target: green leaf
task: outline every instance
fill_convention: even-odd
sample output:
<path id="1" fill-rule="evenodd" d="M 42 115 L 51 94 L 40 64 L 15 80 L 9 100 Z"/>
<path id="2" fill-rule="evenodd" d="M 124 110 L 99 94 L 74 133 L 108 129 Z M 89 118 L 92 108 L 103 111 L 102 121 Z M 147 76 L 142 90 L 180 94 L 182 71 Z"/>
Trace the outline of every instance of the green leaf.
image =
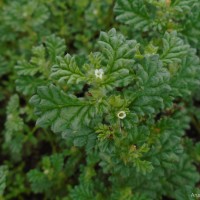
<path id="1" fill-rule="evenodd" d="M 24 61 L 20 61 L 16 67 L 15 65 L 15 70 L 18 75 L 16 82 L 16 86 L 17 90 L 21 92 L 25 95 L 33 95 L 35 92 L 37 87 L 45 84 L 48 80 L 47 81 L 47 76 L 49 76 L 49 67 L 50 63 L 46 58 L 46 49 L 41 44 L 40 46 L 34 47 L 32 51 L 33 56 L 31 57 L 30 62 Z"/>
<path id="2" fill-rule="evenodd" d="M 62 169 L 64 165 L 64 158 L 62 154 L 54 154 L 50 157 L 52 165 L 52 166 L 56 173 L 59 173 Z"/>
<path id="3" fill-rule="evenodd" d="M 151 24 L 152 18 L 150 15 L 152 13 L 148 12 L 147 13 L 146 2 L 143 0 L 118 0 L 115 9 L 115 13 L 116 11 L 117 15 L 116 19 L 121 22 L 126 23 L 124 24 L 130 25 L 136 30 L 140 29 L 140 31 L 143 30 L 147 30 L 150 24 Z"/>
<path id="4" fill-rule="evenodd" d="M 133 164 L 136 168 L 137 172 L 140 172 L 144 174 L 149 173 L 153 170 L 154 167 L 153 166 L 151 162 L 146 160 L 142 160 L 143 153 L 144 154 L 148 152 L 149 152 L 149 148 L 148 145 L 144 144 L 135 152 L 135 148 L 134 147 L 132 154 L 133 152 Z"/>
<path id="5" fill-rule="evenodd" d="M 181 160 L 177 163 L 176 167 L 173 171 L 172 169 L 171 175 L 168 180 L 168 184 L 170 184 L 170 182 L 173 186 L 172 191 L 168 190 L 170 195 L 171 196 L 176 199 L 181 200 L 182 198 L 187 199 L 187 198 L 190 199 L 193 189 L 194 191 L 195 186 L 195 182 L 199 181 L 200 179 L 198 172 L 196 172 L 196 167 L 191 164 L 190 159 L 187 155 L 183 155 Z M 181 194 L 181 198 L 180 196 L 177 196 Z"/>
<path id="6" fill-rule="evenodd" d="M 102 60 L 101 65 L 104 66 L 105 70 L 105 77 L 102 82 L 102 86 L 106 87 L 108 89 L 113 89 L 113 87 L 125 86 L 129 84 L 133 79 L 132 69 L 135 62 L 134 59 L 134 54 L 137 49 L 138 49 L 138 45 L 136 41 L 134 40 L 126 40 L 126 38 L 121 34 L 117 33 L 115 29 L 111 29 L 108 33 L 102 32 L 101 32 L 99 41 L 98 42 L 99 47 L 101 51 L 102 56 Z"/>
<path id="7" fill-rule="evenodd" d="M 183 0 L 177 0 L 173 2 L 172 0 L 171 6 L 177 11 L 181 13 L 185 13 L 183 14 L 187 13 L 192 14 L 190 13 L 193 8 L 197 5 L 198 5 L 198 0 L 189 0 L 191 1 Z"/>
<path id="8" fill-rule="evenodd" d="M 46 81 L 39 77 L 37 79 L 33 77 L 29 76 L 21 76 L 20 78 L 16 80 L 16 90 L 20 92 L 25 95 L 32 95 L 36 92 L 37 88 L 38 87 L 46 84 Z"/>
<path id="9" fill-rule="evenodd" d="M 163 47 L 162 51 L 163 51 L 161 56 L 161 60 L 162 60 L 164 64 L 168 64 L 176 62 L 179 63 L 182 61 L 182 57 L 183 57 L 187 54 L 189 49 L 189 45 L 185 44 L 184 44 L 183 40 L 182 40 L 178 37 L 176 32 L 172 32 L 170 33 L 166 32 L 163 39 Z"/>
<path id="10" fill-rule="evenodd" d="M 0 56 L 0 77 L 4 76 L 3 75 L 8 73 L 11 69 L 11 68 L 8 64 L 6 60 L 6 58 L 4 58 L 1 54 Z M 9 63 L 11 64 L 10 61 Z"/>
<path id="11" fill-rule="evenodd" d="M 52 35 L 52 36 L 47 37 L 46 42 L 45 42 L 48 53 L 53 63 L 54 62 L 56 61 L 56 56 L 63 56 L 66 49 L 65 42 L 65 40 L 55 36 L 56 35 Z"/>
<path id="12" fill-rule="evenodd" d="M 7 118 L 5 124 L 5 131 L 4 135 L 5 139 L 4 145 L 3 143 L 4 148 L 8 148 L 13 157 L 17 159 L 16 154 L 18 155 L 21 151 L 23 142 L 23 136 L 24 124 L 23 120 L 20 116 L 19 109 L 19 96 L 15 94 L 10 99 L 8 103 L 7 110 Z"/>
<path id="13" fill-rule="evenodd" d="M 31 98 L 30 102 L 35 106 L 36 114 L 39 115 L 39 119 L 37 121 L 37 125 L 43 127 L 50 126 L 54 132 L 61 132 L 71 127 L 78 129 L 82 124 L 89 125 L 96 112 L 95 108 L 89 101 L 85 101 L 72 96 L 70 96 L 65 93 L 59 88 L 53 85 L 48 86 L 43 86 L 39 87 L 37 91 L 37 95 L 35 95 Z"/>
<path id="14" fill-rule="evenodd" d="M 50 182 L 45 174 L 41 172 L 36 169 L 32 169 L 34 170 L 29 171 L 27 175 L 28 177 L 28 179 L 31 185 L 31 187 L 34 193 L 41 193 L 46 191 L 51 187 L 52 183 L 53 182 Z"/>
<path id="15" fill-rule="evenodd" d="M 157 55 L 145 58 L 143 63 L 138 65 L 138 68 L 137 73 L 138 79 L 137 83 L 138 87 L 135 91 L 133 89 L 133 92 L 131 96 L 133 99 L 131 104 L 131 108 L 137 113 L 142 115 L 146 113 L 147 114 L 153 113 L 157 110 L 163 108 L 164 108 L 165 104 L 169 101 L 170 97 L 169 95 L 171 88 L 169 84 L 170 75 L 168 71 L 162 66 L 162 63 Z M 129 97 L 126 98 L 130 98 L 130 95 Z"/>
<path id="16" fill-rule="evenodd" d="M 199 76 L 200 70 L 200 63 L 199 59 L 196 55 L 196 51 L 194 49 L 190 49 L 190 50 L 185 57 L 182 58 L 182 60 L 181 65 L 177 66 L 174 67 L 177 67 L 178 68 L 176 72 L 177 73 L 174 73 L 170 81 L 171 86 L 172 88 L 171 95 L 174 96 L 184 97 L 188 96 L 200 86 Z"/>
<path id="17" fill-rule="evenodd" d="M 85 81 L 85 77 L 83 73 L 80 70 L 76 63 L 75 58 L 76 57 L 71 57 L 68 53 L 64 58 L 59 56 L 58 58 L 57 56 L 57 64 L 52 67 L 52 69 L 51 78 L 52 78 L 63 84 L 77 84 L 83 81 Z"/>
<path id="18" fill-rule="evenodd" d="M 48 8 L 44 5 L 39 5 L 41 4 L 37 1 L 29 1 L 28 3 L 23 6 L 22 5 L 23 11 L 25 11 L 24 15 L 27 15 L 27 17 L 33 18 L 29 21 L 32 22 L 31 25 L 36 27 L 42 24 L 49 18 L 49 13 L 50 15 Z M 21 5 L 20 6 L 21 8 Z"/>
<path id="19" fill-rule="evenodd" d="M 18 75 L 28 75 L 32 76 L 38 73 L 43 71 L 44 66 L 46 66 L 45 52 L 45 48 L 41 45 L 42 46 L 35 47 L 32 49 L 33 55 L 31 58 L 30 63 L 25 61 L 23 61 L 19 62 L 17 66 L 15 66 L 16 71 Z"/>
<path id="20" fill-rule="evenodd" d="M 8 171 L 7 167 L 5 166 L 0 166 L 0 198 L 2 194 L 3 196 L 4 191 L 6 187 L 6 178 Z"/>
<path id="21" fill-rule="evenodd" d="M 82 147 L 85 146 L 86 150 L 90 150 L 94 147 L 96 143 L 96 139 L 97 137 L 94 131 L 91 129 L 84 127 L 83 127 L 79 130 L 73 130 L 69 129 L 64 131 L 62 134 L 63 138 L 67 139 L 71 141 L 72 141 L 73 145 L 78 147 Z"/>
<path id="22" fill-rule="evenodd" d="M 109 72 L 113 72 L 123 67 L 131 68 L 129 66 L 134 64 L 134 60 L 133 57 L 135 50 L 137 42 L 134 40 L 126 40 L 124 36 L 122 34 L 118 33 L 117 33 L 115 29 L 111 29 L 108 33 L 102 32 L 101 32 L 99 41 L 98 42 L 100 48 L 103 56 L 103 64 L 106 64 L 108 73 Z"/>
<path id="23" fill-rule="evenodd" d="M 70 195 L 70 196 L 72 199 L 73 200 L 94 200 L 96 199 L 92 189 L 93 189 L 90 185 L 82 184 L 81 185 L 75 186 Z"/>
<path id="24" fill-rule="evenodd" d="M 34 75 L 38 72 L 40 71 L 40 66 L 36 66 L 32 64 L 25 61 L 20 61 L 22 62 L 19 62 L 17 66 L 15 68 L 19 76 L 20 75 L 29 75 L 33 76 Z"/>

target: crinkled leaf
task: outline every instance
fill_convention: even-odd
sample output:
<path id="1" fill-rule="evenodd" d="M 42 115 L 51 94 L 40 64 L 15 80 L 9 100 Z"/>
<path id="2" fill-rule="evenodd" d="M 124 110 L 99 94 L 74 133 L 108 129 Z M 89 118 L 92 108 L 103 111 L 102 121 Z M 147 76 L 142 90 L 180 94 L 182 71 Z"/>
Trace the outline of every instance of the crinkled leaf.
<path id="1" fill-rule="evenodd" d="M 102 57 L 102 65 L 105 70 L 105 77 L 103 80 L 102 85 L 108 89 L 112 89 L 113 87 L 122 86 L 128 85 L 133 79 L 132 71 L 133 65 L 135 62 L 134 58 L 134 54 L 138 47 L 137 41 L 133 40 L 126 40 L 126 38 L 121 34 L 117 33 L 115 29 L 111 29 L 108 33 L 102 32 L 101 32 L 99 41 L 98 43 L 101 51 Z"/>
<path id="2" fill-rule="evenodd" d="M 37 121 L 37 125 L 43 127 L 50 126 L 54 132 L 60 132 L 65 130 L 70 127 L 77 128 L 83 124 L 88 125 L 94 116 L 96 111 L 94 106 L 89 102 L 70 96 L 65 93 L 59 88 L 53 85 L 48 86 L 43 86 L 39 87 L 37 91 L 37 95 L 35 95 L 31 98 L 30 102 L 35 106 L 36 114 L 39 115 L 39 119 Z"/>
<path id="3" fill-rule="evenodd" d="M 7 172 L 7 167 L 5 166 L 0 166 L 0 195 L 3 195 L 4 191 L 6 187 L 6 178 L 8 171 Z"/>
<path id="4" fill-rule="evenodd" d="M 163 67 L 161 62 L 158 57 L 159 56 L 154 56 L 145 58 L 144 62 L 140 65 L 139 63 L 137 73 L 138 79 L 138 83 L 137 81 L 138 86 L 137 90 L 133 91 L 133 97 L 134 99 L 131 106 L 133 110 L 140 114 L 148 114 L 153 113 L 157 110 L 163 108 L 165 104 L 169 101 L 169 93 L 171 89 L 170 85 L 169 84 L 170 75 L 168 71 Z"/>
<path id="5" fill-rule="evenodd" d="M 146 30 L 151 22 L 152 20 L 152 16 L 151 18 L 150 13 L 147 12 L 146 3 L 144 0 L 118 0 L 116 5 L 115 10 L 117 14 L 117 20 L 124 23 L 128 25 L 132 25 L 135 30 L 139 29 Z"/>
<path id="6" fill-rule="evenodd" d="M 46 42 L 45 42 L 48 53 L 52 61 L 55 62 L 56 58 L 56 56 L 63 56 L 66 49 L 65 42 L 65 40 L 55 36 L 56 35 L 51 35 L 53 36 L 49 36 L 46 40 Z"/>
<path id="7" fill-rule="evenodd" d="M 57 56 L 57 64 L 52 67 L 52 70 L 51 77 L 59 82 L 63 84 L 77 84 L 85 80 L 85 76 L 84 75 L 80 70 L 76 63 L 75 58 L 67 54 L 64 58 L 59 56 L 58 58 Z"/>
<path id="8" fill-rule="evenodd" d="M 185 44 L 184 44 L 183 40 L 182 40 L 178 37 L 176 32 L 172 32 L 170 33 L 166 32 L 163 39 L 163 51 L 161 56 L 161 60 L 162 60 L 164 64 L 167 64 L 175 62 L 180 63 L 183 56 L 184 56 L 188 53 L 189 45 Z"/>

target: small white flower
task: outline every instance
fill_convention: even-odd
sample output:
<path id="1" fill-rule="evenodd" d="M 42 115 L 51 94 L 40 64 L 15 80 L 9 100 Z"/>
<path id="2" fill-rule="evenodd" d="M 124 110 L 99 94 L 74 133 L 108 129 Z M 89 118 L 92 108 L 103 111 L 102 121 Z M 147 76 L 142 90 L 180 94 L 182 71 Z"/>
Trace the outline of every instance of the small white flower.
<path id="1" fill-rule="evenodd" d="M 47 169 L 45 169 L 44 172 L 44 174 L 49 174 L 49 170 Z"/>
<path id="2" fill-rule="evenodd" d="M 93 12 L 94 15 L 97 15 L 98 14 L 98 10 L 96 9 L 94 9 Z"/>
<path id="3" fill-rule="evenodd" d="M 97 69 L 96 68 L 95 73 L 96 78 L 98 78 L 102 79 L 104 73 L 103 69 Z"/>
<path id="4" fill-rule="evenodd" d="M 124 111 L 119 111 L 117 115 L 118 118 L 123 119 L 126 117 L 126 112 Z"/>

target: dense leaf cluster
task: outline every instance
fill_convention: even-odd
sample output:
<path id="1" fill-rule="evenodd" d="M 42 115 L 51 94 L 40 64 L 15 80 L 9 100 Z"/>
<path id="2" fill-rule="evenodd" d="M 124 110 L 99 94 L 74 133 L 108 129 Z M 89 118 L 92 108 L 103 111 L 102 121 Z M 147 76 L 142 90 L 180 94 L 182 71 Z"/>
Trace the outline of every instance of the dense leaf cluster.
<path id="1" fill-rule="evenodd" d="M 120 0 L 92 1 L 88 0 L 78 1 L 49 1 L 37 0 L 31 1 L 19 0 L 0 3 L 0 18 L 3 22 L 0 26 L 1 39 L 0 75 L 2 79 L 0 98 L 2 106 L 0 113 L 4 126 L 0 125 L 2 162 L 0 162 L 0 198 L 8 200 L 13 199 L 91 200 L 146 200 L 170 198 L 180 200 L 194 198 L 190 195 L 200 193 L 199 184 L 200 178 L 198 169 L 200 161 L 199 124 L 200 117 L 199 102 L 200 98 L 198 94 L 200 83 L 199 74 L 200 70 L 199 49 L 199 12 L 200 2 L 196 0 L 187 1 L 171 0 Z M 114 21 L 113 10 L 116 18 L 119 23 Z M 196 138 L 191 138 L 194 133 Z"/>

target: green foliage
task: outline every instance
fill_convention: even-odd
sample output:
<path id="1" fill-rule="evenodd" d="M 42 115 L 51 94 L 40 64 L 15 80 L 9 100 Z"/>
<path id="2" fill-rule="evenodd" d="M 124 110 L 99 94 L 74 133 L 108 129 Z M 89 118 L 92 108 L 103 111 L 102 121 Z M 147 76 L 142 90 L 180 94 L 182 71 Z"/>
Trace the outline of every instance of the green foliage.
<path id="1" fill-rule="evenodd" d="M 161 65 L 164 65 L 160 61 L 158 57 L 159 56 L 152 56 L 144 59 L 143 63 L 138 65 L 137 68 L 138 68 L 136 74 L 138 78 L 138 79 L 136 83 L 138 87 L 138 91 L 133 94 L 133 99 L 132 106 L 134 110 L 140 114 L 149 113 L 154 113 L 156 110 L 164 108 L 165 105 L 168 100 L 171 88 L 169 84 L 170 75 L 168 71 Z"/>
<path id="2" fill-rule="evenodd" d="M 19 96 L 17 95 L 13 95 L 10 100 L 7 107 L 7 119 L 5 125 L 5 130 L 4 135 L 5 141 L 3 145 L 4 145 L 4 148 L 8 148 L 11 153 L 12 156 L 19 156 L 19 154 L 20 154 L 23 142 L 23 134 L 24 124 L 23 120 L 20 116 L 19 105 Z"/>
<path id="3" fill-rule="evenodd" d="M 167 64 L 174 63 L 174 62 L 179 63 L 181 62 L 181 58 L 187 54 L 189 46 L 183 42 L 180 38 L 178 38 L 176 33 L 174 32 L 173 32 L 170 34 L 166 32 L 163 38 L 163 49 L 162 47 L 163 52 L 161 56 L 163 63 Z"/>
<path id="4" fill-rule="evenodd" d="M 76 186 L 71 194 L 71 196 L 72 200 L 91 200 L 96 199 L 93 193 L 91 188 L 90 187 L 86 185 L 87 186 L 83 185 L 79 185 L 81 186 Z"/>
<path id="5" fill-rule="evenodd" d="M 200 16 L 198 11 L 200 7 L 200 2 L 197 0 L 193 0 L 189 1 L 185 0 L 182 1 L 178 0 L 147 0 L 117 0 L 117 3 L 115 7 L 115 11 L 117 16 L 116 19 L 121 22 L 129 26 L 128 31 L 134 32 L 132 34 L 142 42 L 142 40 L 146 39 L 160 35 L 162 36 L 165 31 L 172 31 L 176 30 L 188 41 L 189 41 L 198 48 L 199 40 L 195 38 L 199 38 L 199 16 Z"/>
<path id="6" fill-rule="evenodd" d="M 62 154 L 55 154 L 49 157 L 43 157 L 42 164 L 42 165 L 43 170 L 42 171 L 35 169 L 31 170 L 28 174 L 28 178 L 31 184 L 32 190 L 36 193 L 47 192 L 48 194 L 48 190 L 54 185 L 54 187 L 56 183 L 59 176 L 62 176 L 61 172 L 63 168 L 63 162 L 64 162 Z"/>
<path id="7" fill-rule="evenodd" d="M 20 74 L 20 78 L 16 80 L 16 89 L 20 92 L 21 92 L 25 95 L 29 95 L 34 93 L 35 92 L 37 87 L 44 84 L 44 83 L 48 82 L 47 77 L 49 74 L 49 69 L 52 64 L 55 60 L 56 56 L 64 54 L 65 48 L 64 44 L 64 40 L 54 35 L 50 35 L 52 36 L 47 37 L 45 43 L 45 45 L 41 45 L 33 48 L 32 52 L 33 54 L 31 58 L 30 59 L 30 63 L 24 60 L 19 62 L 17 66 L 15 66 L 16 71 L 19 76 Z M 36 79 L 32 76 L 37 75 L 37 79 Z M 49 60 L 48 62 L 47 60 L 47 55 Z"/>
<path id="8" fill-rule="evenodd" d="M 82 123 L 88 125 L 90 122 L 90 118 L 94 117 L 95 113 L 95 110 L 93 106 L 90 102 L 86 102 L 75 97 L 72 97 L 68 96 L 58 88 L 53 85 L 51 85 L 48 87 L 45 86 L 38 88 L 37 93 L 38 95 L 32 97 L 31 102 L 31 103 L 37 107 L 37 108 L 36 112 L 41 116 L 37 122 L 37 125 L 44 127 L 51 125 L 52 130 L 55 132 L 60 132 L 65 130 L 68 128 L 77 128 L 81 127 Z"/>
<path id="9" fill-rule="evenodd" d="M 56 58 L 57 55 L 63 55 L 65 51 L 65 47 L 66 48 L 64 44 L 65 40 L 64 42 L 64 39 L 59 38 L 54 35 L 47 37 L 46 43 L 45 41 L 46 46 L 50 59 L 54 62 Z"/>
<path id="10" fill-rule="evenodd" d="M 124 22 L 128 25 L 132 25 L 133 26 L 135 30 L 137 30 L 141 28 L 144 30 L 148 30 L 149 25 L 152 23 L 151 16 L 149 16 L 153 13 L 148 12 L 144 0 L 140 1 L 138 0 L 134 1 L 129 0 L 123 1 L 124 0 L 121 0 L 117 1 L 116 11 L 117 15 L 118 13 L 117 20 Z"/>
<path id="11" fill-rule="evenodd" d="M 191 182 L 186 191 L 192 191 L 194 183 L 198 181 L 198 177 L 192 167 L 181 166 L 179 166 L 184 168 L 177 168 L 176 162 L 187 162 L 179 159 L 180 154 L 183 159 L 188 159 L 188 155 L 184 153 L 180 140 L 189 121 L 187 117 L 182 119 L 178 111 L 182 106 L 172 103 L 179 95 L 184 96 L 187 90 L 191 91 L 190 84 L 197 88 L 199 82 L 195 80 L 198 69 L 195 65 L 199 65 L 199 61 L 196 57 L 191 64 L 187 63 L 187 69 L 184 68 L 184 63 L 188 58 L 188 52 L 195 57 L 194 51 L 173 33 L 166 33 L 163 40 L 163 50 L 159 53 L 152 51 L 150 47 L 146 48 L 143 55 L 138 59 L 136 58 L 139 44 L 134 41 L 130 41 L 124 40 L 124 37 L 113 29 L 107 33 L 101 33 L 99 41 L 100 51 L 89 56 L 89 62 L 80 67 L 76 62 L 76 58 L 69 55 L 58 58 L 58 64 L 52 67 L 51 77 L 58 80 L 58 84 L 63 83 L 60 85 L 68 84 L 65 90 L 53 85 L 39 87 L 37 91 L 37 95 L 33 96 L 30 101 L 36 108 L 35 113 L 40 116 L 36 124 L 43 127 L 50 126 L 53 132 L 61 132 L 65 139 L 72 144 L 78 147 L 85 146 L 86 150 L 96 149 L 101 160 L 99 164 L 103 169 L 103 173 L 112 173 L 111 178 L 118 182 L 115 178 L 120 175 L 126 180 L 129 178 L 131 183 L 131 174 L 138 173 L 138 180 L 146 182 L 150 177 L 155 179 L 155 172 L 158 172 L 166 177 L 163 182 L 156 185 L 157 189 L 149 185 L 152 191 L 156 190 L 157 194 L 146 190 L 146 195 L 154 199 L 159 197 L 158 189 L 168 185 L 173 185 L 167 178 L 168 174 L 185 169 L 191 169 L 191 173 L 186 179 Z M 93 193 L 88 191 L 96 190 L 92 185 L 88 186 L 80 179 L 80 185 L 75 188 L 72 193 L 72 198 L 92 199 Z M 153 120 L 155 115 L 161 113 L 168 109 L 175 115 L 175 123 L 172 116 L 168 118 L 161 115 L 161 119 L 157 122 Z M 77 94 L 77 89 L 82 90 L 87 82 L 89 90 L 80 97 Z M 173 70 L 170 68 L 172 64 L 179 65 L 181 69 Z M 176 179 L 185 182 L 185 177 L 176 175 Z M 187 87 L 184 92 L 182 89 L 182 77 Z M 75 90 L 73 84 L 80 84 L 80 87 Z M 178 192 L 185 190 L 184 187 L 179 186 Z M 170 39 L 177 41 L 176 47 L 170 46 L 175 44 Z M 121 70 L 126 70 L 127 75 L 123 76 Z M 161 137 L 155 135 L 157 131 Z M 120 182 L 117 187 L 121 188 Z M 96 70 L 101 73 L 97 75 Z M 174 124 L 179 125 L 173 128 Z M 190 81 L 192 76 L 193 83 Z M 94 188 L 89 190 L 88 187 Z M 119 92 L 118 88 L 122 88 Z"/>
<path id="12" fill-rule="evenodd" d="M 116 0 L 97 1 L 87 0 L 79 1 L 69 0 L 65 1 L 57 0 L 46 1 L 42 0 L 16 0 L 10 1 L 6 0 L 0 3 L 0 43 L 0 76 L 2 80 L 0 87 L 0 135 L 0 165 L 0 199 L 10 200 L 16 199 L 77 200 L 154 200 L 167 198 L 180 200 L 185 199 L 192 199 L 191 194 L 198 194 L 200 177 L 199 172 L 199 152 L 200 116 L 199 104 L 200 100 L 199 91 L 200 81 L 199 38 L 199 12 L 200 4 L 198 0 Z M 113 7 L 115 13 L 117 22 L 114 21 Z"/>
<path id="13" fill-rule="evenodd" d="M 84 81 L 84 77 L 83 73 L 82 73 L 77 65 L 74 57 L 71 57 L 68 53 L 64 58 L 61 57 L 57 57 L 57 60 L 58 64 L 53 66 L 52 68 L 52 72 L 51 77 L 54 79 L 58 80 L 58 82 L 68 84 L 77 84 L 80 82 Z"/>
<path id="14" fill-rule="evenodd" d="M 6 178 L 8 171 L 7 172 L 7 167 L 5 166 L 0 166 L 0 198 L 2 194 L 3 196 L 3 193 L 6 187 Z"/>

